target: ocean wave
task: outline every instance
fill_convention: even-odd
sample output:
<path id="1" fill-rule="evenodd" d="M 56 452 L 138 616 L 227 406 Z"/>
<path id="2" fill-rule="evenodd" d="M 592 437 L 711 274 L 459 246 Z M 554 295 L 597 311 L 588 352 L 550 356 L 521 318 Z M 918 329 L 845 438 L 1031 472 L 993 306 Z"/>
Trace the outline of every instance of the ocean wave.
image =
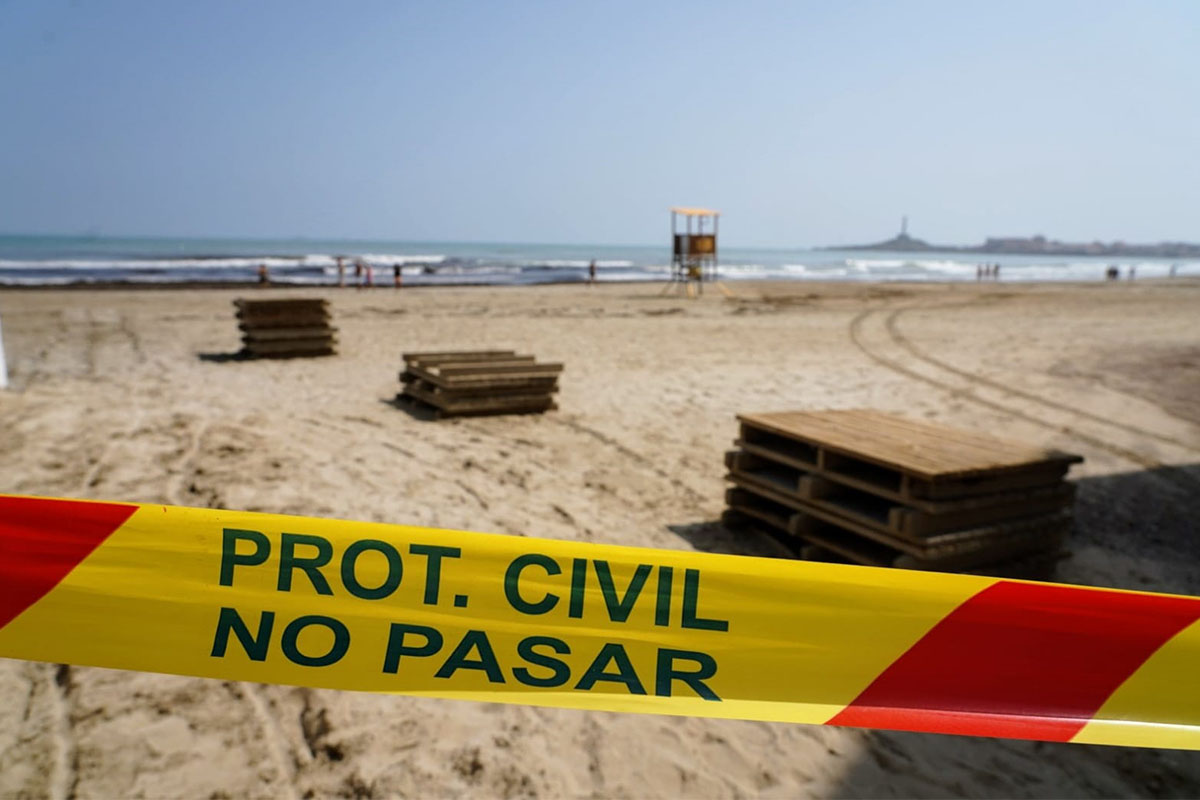
<path id="1" fill-rule="evenodd" d="M 158 259 L 110 259 L 16 260 L 0 260 L 0 270 L 198 270 L 257 269 L 261 264 L 271 268 L 317 268 L 335 263 L 331 257 L 322 256 L 289 257 L 265 256 L 261 257 L 233 257 Z"/>
<path id="2" fill-rule="evenodd" d="M 591 264 L 591 260 L 571 259 L 545 259 L 530 261 L 527 266 L 531 268 L 562 268 L 585 269 Z M 621 268 L 627 268 L 635 266 L 635 262 L 628 260 L 595 260 L 597 269 Z"/>
<path id="3" fill-rule="evenodd" d="M 432 265 L 444 263 L 448 257 L 443 254 L 386 254 L 367 253 L 362 255 L 346 256 L 348 265 L 352 266 L 354 260 L 361 259 L 376 266 L 381 265 L 391 266 L 397 263 L 403 265 L 416 264 L 423 265 L 427 264 Z"/>
<path id="4" fill-rule="evenodd" d="M 903 267 L 908 262 L 900 259 L 844 259 L 844 265 L 848 268 L 859 271 L 868 271 L 874 269 L 891 269 Z"/>
<path id="5" fill-rule="evenodd" d="M 10 248 L 0 260 L 0 285 L 55 285 L 110 282 L 153 283 L 215 282 L 251 284 L 257 281 L 259 267 L 265 265 L 274 284 L 337 285 L 335 248 L 326 253 L 304 251 L 320 245 L 308 244 L 289 254 L 281 247 L 269 255 L 248 255 L 222 249 L 227 243 L 213 243 L 210 255 L 190 255 L 204 250 L 147 250 L 144 257 L 99 251 Z M 468 284 L 536 284 L 583 281 L 591 259 L 577 258 L 581 248 L 538 246 L 505 248 L 499 255 L 493 247 L 465 246 L 423 245 L 400 243 L 360 244 L 364 253 L 345 255 L 345 282 L 354 283 L 353 269 L 356 258 L 372 266 L 376 285 L 389 284 L 393 265 L 400 264 L 405 285 Z M 881 253 L 868 256 L 813 251 L 729 251 L 716 273 L 721 280 L 872 281 L 974 281 L 978 264 L 977 259 L 939 253 Z M 1046 259 L 996 256 L 986 262 L 1001 264 L 1001 281 L 1103 281 L 1109 260 L 1087 257 Z M 611 282 L 668 280 L 672 271 L 665 249 L 632 247 L 627 250 L 604 250 L 608 258 L 596 259 L 598 279 Z M 1200 261 L 1114 260 L 1124 279 L 1133 267 L 1138 278 L 1164 277 L 1200 275 Z"/>

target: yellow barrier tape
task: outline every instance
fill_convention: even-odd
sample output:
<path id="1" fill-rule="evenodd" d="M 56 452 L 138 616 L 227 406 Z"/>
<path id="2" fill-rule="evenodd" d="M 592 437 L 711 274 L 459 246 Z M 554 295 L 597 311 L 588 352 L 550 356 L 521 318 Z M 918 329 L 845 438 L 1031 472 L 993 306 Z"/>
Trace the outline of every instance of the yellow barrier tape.
<path id="1" fill-rule="evenodd" d="M 1080 740 L 1200 748 L 1200 703 L 1162 704 L 1141 676 L 1195 669 L 1198 642 L 1192 625 L 1200 616 L 1200 599 L 965 576 L 646 549 L 380 524 L 203 509 L 0 496 L 0 656 L 293 685 L 591 709 L 867 726 L 1057 740 Z"/>

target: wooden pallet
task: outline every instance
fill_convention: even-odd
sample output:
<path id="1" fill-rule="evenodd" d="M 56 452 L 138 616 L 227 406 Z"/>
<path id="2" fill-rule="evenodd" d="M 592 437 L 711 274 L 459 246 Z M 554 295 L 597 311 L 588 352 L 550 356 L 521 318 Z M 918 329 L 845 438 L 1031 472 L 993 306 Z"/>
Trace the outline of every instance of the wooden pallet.
<path id="1" fill-rule="evenodd" d="M 233 301 L 239 313 L 250 314 L 296 313 L 304 311 L 325 310 L 328 304 L 327 300 L 320 298 L 251 299 L 250 299 L 240 298 Z"/>
<path id="2" fill-rule="evenodd" d="M 252 316 L 237 315 L 239 329 L 243 331 L 285 328 L 323 328 L 329 326 L 331 317 L 327 314 L 287 314 L 258 315 Z"/>
<path id="3" fill-rule="evenodd" d="M 984 435 L 868 410 L 793 412 L 738 415 L 742 430 L 738 444 L 749 452 L 877 493 L 885 492 L 900 500 L 960 498 L 1056 484 L 1064 477 L 1071 464 L 1082 461 L 1080 456 L 1025 444 L 1018 444 Z"/>
<path id="4" fill-rule="evenodd" d="M 728 510 L 722 521 L 732 526 L 739 524 L 739 516 L 765 527 L 778 538 L 782 533 L 793 537 L 792 550 L 802 557 L 817 560 L 837 560 L 861 565 L 937 571 L 969 572 L 994 570 L 996 566 L 1031 561 L 1044 566 L 1048 559 L 1051 564 L 1065 556 L 1063 546 L 1069 527 L 1069 519 L 1048 520 L 1040 527 L 1035 525 L 1008 537 L 992 535 L 977 542 L 982 545 L 964 548 L 953 545 L 933 547 L 914 553 L 862 535 L 856 530 L 834 521 L 805 513 L 756 492 L 740 488 L 727 489 Z"/>
<path id="5" fill-rule="evenodd" d="M 924 536 L 913 536 L 896 532 L 878 519 L 864 514 L 847 514 L 842 508 L 823 502 L 802 498 L 793 493 L 781 491 L 778 486 L 749 473 L 730 473 L 725 477 L 736 486 L 791 509 L 793 514 L 801 512 L 808 516 L 822 519 L 875 541 L 919 557 L 938 548 L 952 547 L 959 550 L 983 547 L 989 539 L 1018 535 L 1029 529 L 1042 530 L 1048 522 L 1069 527 L 1072 516 L 1070 507 L 1063 507 L 1047 513 L 1032 515 Z"/>
<path id="6" fill-rule="evenodd" d="M 457 386 L 449 388 L 425 381 L 412 375 L 401 374 L 401 381 L 405 386 L 432 396 L 450 399 L 462 398 L 515 396 L 528 395 L 548 396 L 557 389 L 557 379 L 516 382 L 497 385 L 470 386 Z"/>
<path id="7" fill-rule="evenodd" d="M 478 361 L 485 361 L 502 356 L 518 357 L 514 350 L 485 350 L 483 351 L 449 351 L 415 352 L 402 354 L 402 360 L 406 363 L 421 363 L 435 365 L 440 362 L 449 361 L 465 362 Z M 532 361 L 533 357 L 523 357 Z"/>
<path id="8" fill-rule="evenodd" d="M 845 518 L 754 486 L 739 485 L 727 490 L 726 498 L 731 507 L 735 499 L 743 505 L 751 504 L 760 510 L 770 510 L 777 522 L 786 517 L 786 524 L 775 527 L 792 534 L 800 536 L 821 526 L 816 523 L 826 523 L 862 542 L 862 550 L 883 546 L 897 553 L 906 554 L 920 560 L 950 559 L 991 551 L 1038 550 L 1043 540 L 1053 540 L 1061 544 L 1072 527 L 1073 514 L 1067 511 L 955 532 L 914 542 L 884 534 Z"/>
<path id="9" fill-rule="evenodd" d="M 436 405 L 411 394 L 401 392 L 394 397 L 397 405 L 415 410 L 435 419 L 464 416 L 516 415 L 542 413 L 558 408 L 552 399 L 539 398 L 537 402 L 522 404 L 485 399 L 475 404 L 467 404 L 461 403 Z"/>
<path id="10" fill-rule="evenodd" d="M 791 466 L 751 453 L 730 450 L 726 455 L 726 465 L 732 472 L 769 484 L 780 491 L 831 509 L 900 536 L 912 538 L 933 535 L 1028 516 L 1050 513 L 1072 504 L 1075 492 L 1073 484 L 1063 482 L 1021 490 L 942 501 L 906 501 L 897 498 L 895 493 L 863 489 L 857 482 L 848 483 L 834 476 Z"/>
<path id="11" fill-rule="evenodd" d="M 249 342 L 244 344 L 244 351 L 249 355 L 257 357 L 277 357 L 282 358 L 332 355 L 336 354 L 336 342 L 330 338 L 292 340 L 277 342 Z"/>
<path id="12" fill-rule="evenodd" d="M 295 340 L 332 339 L 336 333 L 337 328 L 327 327 L 288 327 L 244 329 L 243 342 L 267 342 Z"/>
<path id="13" fill-rule="evenodd" d="M 442 351 L 404 354 L 405 368 L 400 375 L 402 387 L 400 397 L 406 398 L 405 402 L 416 402 L 435 411 L 437 416 L 538 413 L 554 409 L 553 393 L 557 391 L 557 378 L 562 369 L 562 364 L 538 364 L 533 356 L 520 355 L 510 350 L 487 350 L 483 351 Z"/>
<path id="14" fill-rule="evenodd" d="M 432 367 L 411 363 L 406 370 L 409 374 L 433 384 L 452 389 L 461 386 L 501 385 L 518 383 L 539 379 L 557 378 L 562 369 L 562 364 L 538 364 L 509 361 L 481 363 L 454 362 Z"/>
<path id="15" fill-rule="evenodd" d="M 239 328 L 242 332 L 243 352 L 253 357 L 288 358 L 333 355 L 336 351 L 336 329 L 329 325 L 329 316 L 325 299 L 301 299 L 255 300 L 239 299 L 234 301 Z"/>

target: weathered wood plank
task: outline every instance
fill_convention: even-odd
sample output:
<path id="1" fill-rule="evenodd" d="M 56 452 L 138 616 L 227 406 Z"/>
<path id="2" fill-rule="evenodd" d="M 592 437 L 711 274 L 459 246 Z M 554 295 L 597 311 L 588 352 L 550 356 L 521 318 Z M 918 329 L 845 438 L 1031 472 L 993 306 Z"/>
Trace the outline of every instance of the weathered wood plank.
<path id="1" fill-rule="evenodd" d="M 408 371 L 415 376 L 430 383 L 447 388 L 477 388 L 489 386 L 514 385 L 536 379 L 544 380 L 557 377 L 557 371 L 551 373 L 522 371 L 497 374 L 488 374 L 461 376 L 446 376 L 416 364 L 408 366 Z"/>
<path id="2" fill-rule="evenodd" d="M 517 356 L 514 350 L 480 350 L 478 351 L 436 351 L 408 352 L 402 354 L 402 360 L 406 362 L 420 362 L 430 366 L 442 361 L 455 361 L 462 362 L 494 360 L 501 356 L 512 358 Z M 519 357 L 533 361 L 532 355 L 527 357 Z"/>
<path id="3" fill-rule="evenodd" d="M 1061 526 L 1043 531 L 1031 531 L 1028 536 L 989 540 L 985 546 L 965 549 L 933 549 L 919 555 L 912 554 L 890 544 L 862 536 L 857 531 L 838 522 L 827 520 L 804 511 L 796 511 L 751 490 L 732 488 L 726 492 L 727 504 L 735 516 L 739 514 L 763 524 L 776 532 L 785 531 L 801 543 L 801 556 L 806 557 L 807 546 L 817 546 L 853 563 L 870 566 L 940 571 L 981 571 L 1033 557 L 1053 554 L 1055 559 L 1060 558 L 1067 529 Z"/>
<path id="4" fill-rule="evenodd" d="M 405 386 L 403 393 L 436 407 L 447 414 L 457 414 L 467 412 L 479 412 L 502 413 L 544 411 L 554 407 L 553 398 L 546 394 L 526 395 L 487 396 L 463 398 L 453 397 L 426 392 L 416 382 Z"/>
<path id="5" fill-rule="evenodd" d="M 797 512 L 803 512 L 919 558 L 929 558 L 933 553 L 944 554 L 980 550 L 1002 539 L 1036 540 L 1040 537 L 1069 529 L 1073 516 L 1065 510 L 1052 514 L 1016 519 L 947 534 L 920 538 L 905 537 L 877 524 L 868 516 L 848 516 L 845 509 L 832 507 L 824 502 L 804 499 L 779 491 L 777 487 L 745 474 L 732 473 L 726 477 L 737 486 Z"/>
<path id="6" fill-rule="evenodd" d="M 295 340 L 304 340 L 330 338 L 337 332 L 337 328 L 327 327 L 298 327 L 296 328 L 272 328 L 244 330 L 242 339 L 247 342 Z"/>
<path id="7" fill-rule="evenodd" d="M 826 497 L 836 504 L 838 494 L 869 493 L 887 502 L 891 528 L 899 533 L 922 536 L 976 526 L 994 521 L 1049 512 L 1073 504 L 1075 485 L 1060 480 L 1049 485 L 1004 492 L 945 500 L 911 499 L 901 493 L 883 490 L 868 483 L 818 469 L 803 468 L 761 455 L 757 452 L 728 451 L 724 459 L 729 470 L 766 475 L 771 483 L 802 498 Z M 811 494 L 819 488 L 820 495 Z"/>
<path id="8" fill-rule="evenodd" d="M 422 391 L 435 396 L 444 397 L 451 401 L 457 398 L 488 397 L 498 397 L 514 395 L 533 395 L 548 396 L 557 390 L 557 378 L 532 380 L 494 385 L 472 386 L 456 386 L 449 388 L 428 382 L 416 376 L 410 375 L 406 379 L 402 376 L 402 383 L 409 384 L 417 383 Z"/>
<path id="9" fill-rule="evenodd" d="M 543 364 L 534 363 L 532 358 L 525 360 L 492 361 L 483 363 L 441 362 L 434 366 L 422 365 L 418 367 L 448 380 L 459 378 L 486 376 L 499 376 L 516 374 L 525 375 L 556 375 L 562 371 L 562 364 L 547 363 Z"/>
<path id="10" fill-rule="evenodd" d="M 779 436 L 819 450 L 828 460 L 832 456 L 844 456 L 934 482 L 977 475 L 1033 470 L 1053 465 L 1065 466 L 1082 460 L 1079 456 L 1029 444 L 1012 442 L 986 435 L 925 422 L 918 422 L 872 410 L 836 410 L 811 412 L 802 411 L 739 415 L 743 439 L 752 440 L 756 434 L 747 434 L 751 430 Z"/>

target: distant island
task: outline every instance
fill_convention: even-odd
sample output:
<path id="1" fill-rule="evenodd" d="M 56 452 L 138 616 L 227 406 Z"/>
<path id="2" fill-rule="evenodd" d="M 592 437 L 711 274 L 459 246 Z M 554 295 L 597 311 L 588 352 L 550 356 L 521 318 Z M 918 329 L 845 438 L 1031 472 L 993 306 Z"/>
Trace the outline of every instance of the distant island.
<path id="1" fill-rule="evenodd" d="M 907 234 L 907 216 L 902 221 L 901 231 L 896 237 L 878 243 L 830 247 L 820 249 L 905 252 L 949 252 L 990 254 L 1136 257 L 1171 258 L 1200 258 L 1200 244 L 1177 242 L 1163 242 L 1155 244 L 1132 244 L 1120 241 L 1108 243 L 1097 241 L 1086 243 L 1062 242 L 1039 235 L 1028 237 L 990 237 L 980 246 L 934 245 Z"/>

